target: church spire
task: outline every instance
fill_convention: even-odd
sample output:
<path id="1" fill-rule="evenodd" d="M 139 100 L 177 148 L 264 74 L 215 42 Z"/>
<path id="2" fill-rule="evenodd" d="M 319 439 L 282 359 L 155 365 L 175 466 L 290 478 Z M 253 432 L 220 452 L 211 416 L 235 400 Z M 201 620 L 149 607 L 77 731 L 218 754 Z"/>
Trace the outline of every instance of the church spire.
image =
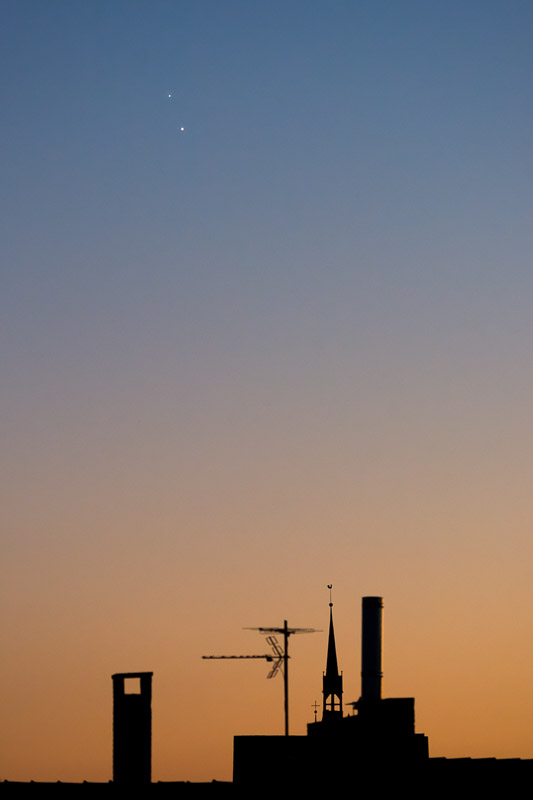
<path id="1" fill-rule="evenodd" d="M 333 605 L 331 598 L 331 592 L 332 586 L 328 585 L 330 592 L 330 617 L 326 671 L 323 675 L 323 721 L 338 716 L 342 717 L 342 695 L 343 691 L 342 686 L 342 674 L 339 674 L 338 668 L 332 611 Z"/>

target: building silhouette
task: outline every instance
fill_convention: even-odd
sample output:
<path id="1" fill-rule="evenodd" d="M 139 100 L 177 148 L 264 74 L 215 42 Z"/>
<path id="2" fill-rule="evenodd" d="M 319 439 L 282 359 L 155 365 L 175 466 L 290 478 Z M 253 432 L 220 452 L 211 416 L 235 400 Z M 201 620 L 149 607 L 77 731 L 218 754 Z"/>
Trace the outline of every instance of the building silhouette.
<path id="1" fill-rule="evenodd" d="M 340 695 L 337 708 L 327 707 L 326 691 L 331 693 L 337 686 L 342 695 L 342 676 L 338 676 L 333 628 L 332 611 L 330 607 L 330 630 L 326 672 L 324 676 L 324 711 L 322 721 L 308 724 L 308 736 L 319 739 L 322 747 L 327 745 L 346 755 L 349 749 L 352 761 L 355 757 L 368 765 L 374 763 L 417 763 L 428 758 L 428 740 L 425 735 L 415 733 L 415 698 L 382 698 L 382 614 L 383 602 L 381 597 L 363 597 L 362 602 L 361 697 L 353 704 L 354 711 L 353 715 L 343 716 Z"/>
<path id="2" fill-rule="evenodd" d="M 233 782 L 151 782 L 151 719 L 152 671 L 113 674 L 113 780 L 106 783 L 52 783 L 0 781 L 3 794 L 12 797 L 70 795 L 123 797 L 133 789 L 138 797 L 157 795 L 242 798 L 275 797 L 281 800 L 319 792 L 340 799 L 346 792 L 381 799 L 403 794 L 411 798 L 470 798 L 485 795 L 512 799 L 533 782 L 533 759 L 459 758 L 429 758 L 427 736 L 415 732 L 414 698 L 382 698 L 382 618 L 383 602 L 381 597 L 363 597 L 362 602 L 361 694 L 355 703 L 343 704 L 343 674 L 339 671 L 333 619 L 333 607 L 330 602 L 326 663 L 322 684 L 322 718 L 307 725 L 307 735 L 288 736 L 234 736 Z M 352 714 L 344 714 L 343 705 L 352 705 Z"/>
<path id="3" fill-rule="evenodd" d="M 360 775 L 367 775 L 383 768 L 409 770 L 419 767 L 429 759 L 427 736 L 415 732 L 414 698 L 382 698 L 382 614 L 383 602 L 381 597 L 364 597 L 362 603 L 361 697 L 353 705 L 353 714 L 344 716 L 343 711 L 343 677 L 338 668 L 333 618 L 333 608 L 330 602 L 329 632 L 325 672 L 323 676 L 323 702 L 322 719 L 307 725 L 307 736 L 235 736 L 234 741 L 234 783 L 243 786 L 257 786 L 262 764 L 275 763 L 286 784 L 301 783 L 312 777 L 312 785 L 340 786 L 349 780 L 355 767 Z"/>

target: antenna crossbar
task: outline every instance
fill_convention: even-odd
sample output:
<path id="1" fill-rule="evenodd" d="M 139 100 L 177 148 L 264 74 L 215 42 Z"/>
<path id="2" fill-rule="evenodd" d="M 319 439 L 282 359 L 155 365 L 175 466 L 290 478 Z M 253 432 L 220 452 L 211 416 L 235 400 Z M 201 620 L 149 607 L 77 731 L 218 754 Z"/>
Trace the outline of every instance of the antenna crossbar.
<path id="1" fill-rule="evenodd" d="M 256 655 L 206 655 L 202 656 L 202 659 L 265 659 L 270 662 L 274 660 L 274 656 L 268 654 L 260 655 Z"/>

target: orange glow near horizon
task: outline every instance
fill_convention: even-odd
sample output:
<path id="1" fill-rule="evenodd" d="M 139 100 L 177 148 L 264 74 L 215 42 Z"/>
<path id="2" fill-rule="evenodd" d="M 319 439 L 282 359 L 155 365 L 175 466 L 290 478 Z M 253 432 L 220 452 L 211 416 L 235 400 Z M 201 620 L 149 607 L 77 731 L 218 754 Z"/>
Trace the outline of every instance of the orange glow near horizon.
<path id="1" fill-rule="evenodd" d="M 84 616 L 79 598 L 70 593 L 68 602 L 59 576 L 30 600 L 33 629 L 8 639 L 12 657 L 4 680 L 6 728 L 11 733 L 2 746 L 10 780 L 108 780 L 111 775 L 111 673 L 119 671 L 153 670 L 153 775 L 159 780 L 230 780 L 233 736 L 237 734 L 280 734 L 283 728 L 283 679 L 265 680 L 269 668 L 265 661 L 201 661 L 202 654 L 258 653 L 268 648 L 259 634 L 241 629 L 239 625 L 280 625 L 287 616 L 290 625 L 321 627 L 323 632 L 291 638 L 290 687 L 291 733 L 302 734 L 313 717 L 312 703 L 321 701 L 321 677 L 325 662 L 328 613 L 326 587 L 308 586 L 304 565 L 297 571 L 292 591 L 282 595 L 288 573 L 281 563 L 279 573 L 256 573 L 256 592 L 236 573 L 224 597 L 213 575 L 201 592 L 194 577 L 180 588 L 171 585 L 164 571 L 159 580 L 140 582 L 141 563 L 131 575 L 130 593 L 110 597 L 103 585 L 97 606 Z M 532 662 L 532 651 L 526 635 L 529 614 L 522 600 L 527 584 L 492 600 L 457 579 L 431 587 L 432 576 L 403 587 L 401 575 L 390 575 L 390 563 L 379 588 L 386 586 L 384 617 L 384 696 L 415 696 L 417 731 L 429 735 L 430 756 L 532 757 L 530 730 L 533 694 L 527 681 L 521 680 L 518 666 Z M 343 564 L 343 581 L 334 584 L 336 638 L 340 668 L 344 671 L 345 705 L 359 696 L 360 600 L 353 588 L 357 583 L 376 594 L 360 567 Z"/>
<path id="2" fill-rule="evenodd" d="M 201 655 L 265 652 L 264 638 L 243 626 L 288 625 L 319 628 L 322 632 L 291 638 L 290 689 L 291 733 L 302 734 L 313 717 L 312 703 L 321 701 L 321 680 L 326 654 L 329 582 L 333 582 L 335 626 L 339 664 L 344 673 L 345 704 L 359 697 L 361 596 L 371 594 L 384 596 L 384 696 L 415 696 L 417 731 L 428 734 L 431 756 L 533 757 L 530 725 L 533 718 L 533 689 L 526 679 L 533 657 L 529 631 L 531 538 L 524 505 L 528 490 L 527 472 L 502 485 L 485 458 L 483 467 L 471 468 L 464 455 L 459 468 L 452 450 L 447 462 L 464 475 L 437 492 L 433 473 L 404 462 L 402 478 L 397 480 L 390 465 L 381 465 L 380 493 L 372 483 L 377 464 L 368 459 L 359 480 L 347 481 L 340 440 L 338 465 L 309 457 L 298 474 L 296 461 L 281 460 L 274 472 L 266 457 L 246 472 L 234 453 L 233 471 L 225 474 L 212 457 L 204 477 L 201 463 L 189 476 L 186 492 L 162 481 L 161 465 L 147 454 L 119 472 L 102 460 L 90 498 L 64 470 L 43 472 L 32 488 L 33 504 L 17 507 L 18 525 L 4 579 L 5 670 L 2 685 L 4 717 L 3 777 L 12 780 L 107 780 L 111 777 L 112 673 L 153 670 L 153 775 L 160 780 L 207 780 L 231 778 L 232 737 L 237 734 L 277 734 L 283 731 L 282 678 L 266 681 L 267 665 L 264 661 L 202 661 Z M 41 532 L 28 548 L 20 532 Z M 446 472 L 446 451 L 440 446 L 440 472 Z M 127 495 L 126 486 L 139 487 Z"/>
<path id="3" fill-rule="evenodd" d="M 324 632 L 292 637 L 290 672 L 291 733 L 302 734 L 313 717 L 312 703 L 321 701 L 321 680 L 326 654 L 329 582 L 333 582 L 335 625 L 339 665 L 344 673 L 345 703 L 359 697 L 361 596 L 384 596 L 384 696 L 415 696 L 417 731 L 428 734 L 431 756 L 533 757 L 530 725 L 533 718 L 533 690 L 527 678 L 533 655 L 529 632 L 531 600 L 530 564 L 532 545 L 526 508 L 530 483 L 517 458 L 514 479 L 502 482 L 494 468 L 496 455 L 469 464 L 464 442 L 460 464 L 442 433 L 432 441 L 440 475 L 454 478 L 437 481 L 434 471 L 404 460 L 390 441 L 387 464 L 367 440 L 364 470 L 355 464 L 349 479 L 346 470 L 349 441 L 333 441 L 330 427 L 321 458 L 311 458 L 311 442 L 272 465 L 269 456 L 283 446 L 283 435 L 273 432 L 252 468 L 229 436 L 233 470 L 223 470 L 230 453 L 220 446 L 205 465 L 190 458 L 188 479 L 167 480 L 172 442 L 157 455 L 149 451 L 132 461 L 126 451 L 120 470 L 103 456 L 93 470 L 91 494 L 86 491 L 86 466 L 78 477 L 54 463 L 33 476 L 30 505 L 16 505 L 16 521 L 4 576 L 5 671 L 1 687 L 4 713 L 2 777 L 13 780 L 109 780 L 111 773 L 112 673 L 153 670 L 153 775 L 158 780 L 230 779 L 233 735 L 283 732 L 282 678 L 266 681 L 267 665 L 264 661 L 202 661 L 201 655 L 265 652 L 264 638 L 244 626 L 288 625 L 319 628 Z M 337 462 L 326 457 L 337 447 Z"/>

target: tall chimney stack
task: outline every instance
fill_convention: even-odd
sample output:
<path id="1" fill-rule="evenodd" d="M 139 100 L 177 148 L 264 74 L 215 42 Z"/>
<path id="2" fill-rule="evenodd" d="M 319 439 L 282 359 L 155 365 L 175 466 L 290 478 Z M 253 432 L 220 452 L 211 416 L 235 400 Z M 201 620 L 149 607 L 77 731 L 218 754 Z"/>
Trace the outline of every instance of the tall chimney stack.
<path id="1" fill-rule="evenodd" d="M 361 697 L 362 701 L 371 700 L 381 700 L 382 669 L 382 617 L 383 599 L 379 597 L 362 597 L 362 648 Z"/>
<path id="2" fill-rule="evenodd" d="M 140 672 L 136 673 L 119 673 L 112 675 L 113 685 L 113 783 L 118 784 L 141 785 L 151 783 L 151 721 L 152 672 Z"/>

